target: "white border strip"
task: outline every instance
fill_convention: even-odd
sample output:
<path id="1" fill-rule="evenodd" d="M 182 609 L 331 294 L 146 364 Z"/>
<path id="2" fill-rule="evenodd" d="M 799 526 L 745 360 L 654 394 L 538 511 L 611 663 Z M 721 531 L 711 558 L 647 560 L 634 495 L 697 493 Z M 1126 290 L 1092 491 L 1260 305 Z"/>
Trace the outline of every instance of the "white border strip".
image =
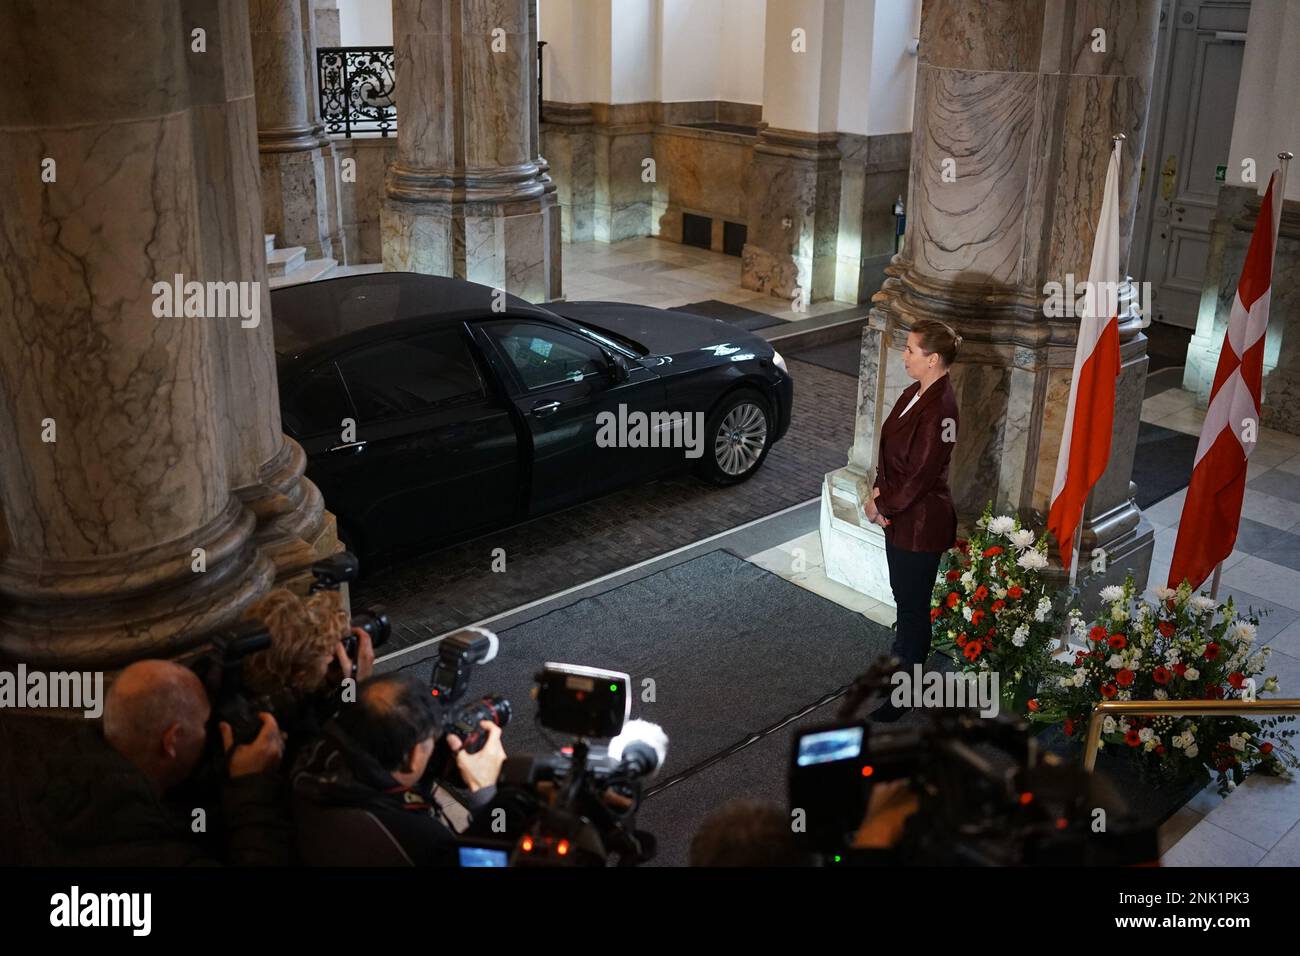
<path id="1" fill-rule="evenodd" d="M 504 618 L 555 600 L 575 592 L 623 575 L 724 537 L 728 536 L 820 501 L 821 495 L 815 497 L 725 531 L 718 533 L 612 572 L 496 614 L 468 625 L 458 627 L 415 644 L 376 658 L 376 664 L 395 659 L 438 642 L 447 636 L 468 627 L 482 627 L 493 621 Z"/>

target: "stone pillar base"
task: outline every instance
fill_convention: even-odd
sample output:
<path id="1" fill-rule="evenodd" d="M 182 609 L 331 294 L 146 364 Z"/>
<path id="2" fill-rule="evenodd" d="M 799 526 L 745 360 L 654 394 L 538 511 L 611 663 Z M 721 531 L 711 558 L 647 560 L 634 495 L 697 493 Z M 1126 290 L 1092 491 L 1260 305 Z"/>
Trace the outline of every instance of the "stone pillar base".
<path id="1" fill-rule="evenodd" d="M 894 603 L 885 554 L 884 529 L 867 522 L 863 510 L 863 503 L 869 491 L 868 475 L 847 466 L 826 475 L 822 489 L 820 523 L 820 535 L 825 573 L 831 579 L 892 607 Z"/>
<path id="2" fill-rule="evenodd" d="M 380 217 L 385 271 L 404 271 L 454 277 L 501 289 L 531 302 L 546 302 L 558 288 L 558 257 L 552 247 L 558 232 L 558 209 L 549 197 L 541 201 L 491 207 L 482 210 L 443 203 L 417 203 L 392 199 L 386 200 Z"/>
<path id="3" fill-rule="evenodd" d="M 277 235 L 277 245 L 285 248 L 300 246 L 306 249 L 306 259 L 334 258 L 342 262 L 345 256 L 337 225 L 332 222 L 330 210 L 335 208 L 330 192 L 330 180 L 334 171 L 334 161 L 321 146 L 309 149 L 288 151 L 262 151 L 259 156 L 261 172 L 261 193 L 265 233 Z"/>

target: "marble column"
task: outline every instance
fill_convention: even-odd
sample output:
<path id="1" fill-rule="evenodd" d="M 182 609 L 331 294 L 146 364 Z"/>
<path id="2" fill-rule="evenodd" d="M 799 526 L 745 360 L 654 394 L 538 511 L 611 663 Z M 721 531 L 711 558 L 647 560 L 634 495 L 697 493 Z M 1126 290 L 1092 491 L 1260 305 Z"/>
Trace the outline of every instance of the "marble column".
<path id="1" fill-rule="evenodd" d="M 14 74 L 42 79 L 0 102 L 0 174 L 9 190 L 0 210 L 0 509 L 0 656 L 37 666 L 112 667 L 143 656 L 174 656 L 200 643 L 271 585 L 275 566 L 254 540 L 256 517 L 232 491 L 231 458 L 225 442 L 221 326 L 235 319 L 160 317 L 154 283 L 211 278 L 201 216 L 205 203 L 196 175 L 195 131 L 205 123 L 191 112 L 189 74 L 197 57 L 224 56 L 221 52 L 193 53 L 185 8 L 171 0 L 113 0 L 89 5 L 69 0 L 0 4 L 0 58 Z"/>
<path id="2" fill-rule="evenodd" d="M 212 330 L 216 339 L 230 486 L 258 520 L 254 538 L 275 563 L 277 584 L 304 590 L 311 580 L 309 565 L 339 548 L 332 515 L 325 511 L 320 491 L 303 476 L 307 460 L 301 447 L 281 432 L 271 312 L 258 183 L 257 123 L 247 4 L 225 0 L 183 0 L 187 25 L 203 25 L 210 35 L 208 55 L 190 57 L 190 93 L 198 206 L 198 218 L 203 274 L 223 280 L 256 282 L 264 320 L 251 328 L 237 322 L 217 323 Z"/>
<path id="3" fill-rule="evenodd" d="M 394 0 L 394 46 L 399 95 L 398 160 L 388 170 L 381 226 L 385 269 L 454 276 L 508 291 L 534 302 L 556 297 L 560 286 L 560 224 L 554 186 L 538 153 L 536 82 L 536 29 L 534 0 Z"/>
<path id="4" fill-rule="evenodd" d="M 333 149 L 320 121 L 315 79 L 315 44 L 311 0 L 250 0 L 249 13 L 256 101 L 264 232 L 276 235 L 278 247 L 304 247 L 307 259 L 347 260 L 340 228 Z"/>
<path id="5" fill-rule="evenodd" d="M 1121 271 L 1127 262 L 1155 52 L 1158 0 L 978 0 L 928 0 L 923 4 L 905 249 L 892 260 L 864 331 L 855 440 L 846 467 L 828 475 L 823 491 L 822 542 L 830 577 L 892 604 L 879 529 L 865 522 L 860 507 L 871 486 L 880 425 L 907 383 L 899 354 L 914 321 L 935 317 L 955 325 L 966 340 L 951 377 L 960 402 L 961 428 L 949 475 L 964 531 L 987 503 L 1017 512 L 1035 528 L 1043 528 L 1057 459 L 1077 337 L 1077 318 L 1048 316 L 1048 283 L 1086 280 L 1113 132 L 1128 135 L 1121 184 Z M 1109 465 L 1087 502 L 1081 550 L 1087 558 L 1102 548 L 1106 571 L 1088 578 L 1086 597 L 1095 598 L 1096 585 L 1132 576 L 1146 584 L 1154 533 L 1136 505 L 1131 477 L 1147 362 L 1145 338 L 1131 289 L 1121 296 L 1121 366 Z M 1093 52 L 1097 29 L 1105 30 L 1105 51 Z"/>

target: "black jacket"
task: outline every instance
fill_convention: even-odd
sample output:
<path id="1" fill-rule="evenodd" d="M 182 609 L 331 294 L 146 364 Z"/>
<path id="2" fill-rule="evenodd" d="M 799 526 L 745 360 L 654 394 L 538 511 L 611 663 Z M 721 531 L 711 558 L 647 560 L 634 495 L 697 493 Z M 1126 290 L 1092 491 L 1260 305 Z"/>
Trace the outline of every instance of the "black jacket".
<path id="1" fill-rule="evenodd" d="M 174 866 L 234 864 L 239 865 L 283 865 L 292 862 L 292 825 L 282 797 L 282 782 L 274 775 L 246 776 L 221 782 L 215 806 L 204 806 L 207 834 L 222 835 L 218 842 L 192 830 L 195 806 L 176 806 L 159 797 L 148 779 L 135 766 L 111 748 L 97 731 L 84 731 L 50 761 L 37 813 L 55 846 L 55 864 L 75 866 Z"/>
<path id="2" fill-rule="evenodd" d="M 330 723 L 323 737 L 304 750 L 293 776 L 294 811 L 300 857 L 307 865 L 376 866 L 457 866 L 457 836 L 440 815 L 430 784 L 403 788 L 373 757 L 354 746 L 336 724 Z M 495 788 L 484 788 L 468 799 L 472 809 L 481 808 L 493 798 Z"/>

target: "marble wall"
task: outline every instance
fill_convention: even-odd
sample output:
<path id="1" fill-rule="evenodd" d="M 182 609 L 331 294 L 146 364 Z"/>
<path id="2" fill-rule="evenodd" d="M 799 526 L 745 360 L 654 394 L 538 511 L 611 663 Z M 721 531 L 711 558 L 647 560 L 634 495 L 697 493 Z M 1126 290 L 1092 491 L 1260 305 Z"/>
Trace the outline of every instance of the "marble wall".
<path id="1" fill-rule="evenodd" d="M 380 216 L 385 197 L 385 178 L 387 167 L 397 159 L 397 141 L 391 137 L 354 137 L 334 141 L 334 149 L 341 227 L 350 260 L 357 263 L 382 262 L 383 256 Z M 348 181 L 342 176 L 345 169 L 350 169 L 355 181 Z M 346 160 L 351 160 L 354 165 L 345 167 Z"/>
<path id="2" fill-rule="evenodd" d="M 15 68 L 45 77 L 37 92 L 0 103 L 0 173 L 13 188 L 0 209 L 0 299 L 7 307 L 0 329 L 0 433 L 7 451 L 0 459 L 0 657 L 41 665 L 113 667 L 141 657 L 181 655 L 229 624 L 276 580 L 292 578 L 312 556 L 330 550 L 329 522 L 315 488 L 302 478 L 301 449 L 280 435 L 268 308 L 255 326 L 244 327 L 240 316 L 173 317 L 160 307 L 156 284 L 174 279 L 248 283 L 266 307 L 256 183 L 255 122 L 246 5 L 228 0 L 136 0 L 92 6 L 51 0 L 35 8 L 0 7 L 0 55 Z M 189 32 L 199 25 L 207 32 L 209 53 L 192 50 Z"/>
<path id="3" fill-rule="evenodd" d="M 1128 145 L 1143 143 L 1154 59 L 1158 4 L 1153 0 L 1092 0 L 1074 4 L 1013 0 L 929 0 L 923 5 L 904 250 L 888 266 L 864 336 L 857 429 L 847 468 L 827 477 L 843 506 L 826 516 L 823 546 L 842 565 L 876 558 L 854 541 L 875 534 L 860 516 L 860 492 L 873 470 L 879 427 L 902 386 L 900 352 L 909 327 L 920 318 L 937 317 L 956 326 L 965 339 L 952 376 L 963 420 L 949 475 L 962 525 L 967 529 L 989 499 L 1042 527 L 1048 507 L 1077 336 L 1077 319 L 1047 317 L 1044 310 L 1045 283 L 1086 280 L 1113 133 L 1126 133 Z M 1145 342 L 1131 289 L 1121 298 L 1121 368 L 1110 463 L 1085 507 L 1084 552 L 1105 548 L 1111 581 L 1129 572 L 1144 583 L 1154 534 L 1133 500 L 1130 480 L 1146 366 Z M 1126 262 L 1137 195 L 1140 157 L 1126 149 L 1120 188 L 1121 269 Z M 1099 26 L 1108 32 L 1107 53 L 1092 53 L 1091 34 Z"/>
<path id="4" fill-rule="evenodd" d="M 1196 393 L 1198 407 L 1206 408 L 1247 250 L 1263 199 L 1252 187 L 1221 186 L 1219 195 L 1196 330 L 1188 345 L 1183 387 Z M 1270 298 L 1270 318 L 1265 343 L 1263 391 L 1261 422 L 1264 426 L 1300 435 L 1300 323 L 1296 318 L 1300 313 L 1300 203 L 1288 201 L 1284 208 L 1277 244 Z"/>

